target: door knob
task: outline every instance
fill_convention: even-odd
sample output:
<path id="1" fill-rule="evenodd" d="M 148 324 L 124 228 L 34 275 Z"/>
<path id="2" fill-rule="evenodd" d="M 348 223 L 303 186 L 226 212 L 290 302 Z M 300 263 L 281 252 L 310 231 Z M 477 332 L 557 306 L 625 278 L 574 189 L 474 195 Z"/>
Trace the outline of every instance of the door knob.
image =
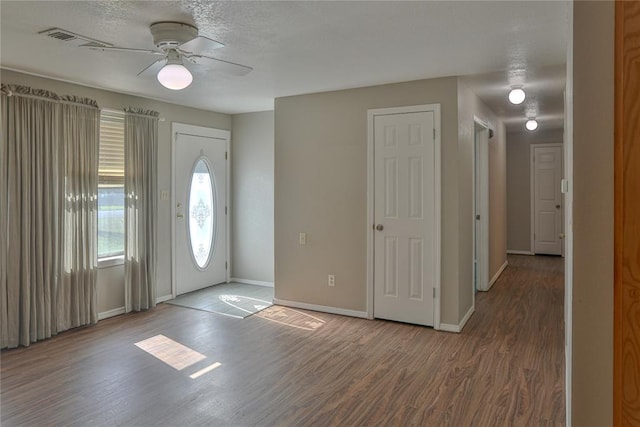
<path id="1" fill-rule="evenodd" d="M 385 227 L 381 224 L 377 224 L 375 227 L 376 230 L 378 231 L 382 231 L 384 228 Z"/>
<path id="2" fill-rule="evenodd" d="M 565 237 L 565 235 L 566 234 L 563 233 L 559 234 L 559 238 L 562 239 L 566 238 Z"/>
<path id="3" fill-rule="evenodd" d="M 557 208 L 555 209 L 560 209 L 561 208 L 561 204 L 560 206 L 559 204 L 555 206 Z"/>

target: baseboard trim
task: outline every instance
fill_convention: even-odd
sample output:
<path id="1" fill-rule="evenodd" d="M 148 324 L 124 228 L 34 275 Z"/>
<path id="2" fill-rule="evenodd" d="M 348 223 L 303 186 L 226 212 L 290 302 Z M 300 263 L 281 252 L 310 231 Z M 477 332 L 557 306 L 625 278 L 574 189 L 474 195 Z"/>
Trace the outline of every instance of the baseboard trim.
<path id="1" fill-rule="evenodd" d="M 120 307 L 114 309 L 99 313 L 98 314 L 98 320 L 103 320 L 112 317 L 120 315 L 125 313 L 125 307 Z"/>
<path id="2" fill-rule="evenodd" d="M 506 252 L 507 254 L 524 255 L 535 255 L 534 253 L 530 251 L 514 250 L 507 250 Z"/>
<path id="3" fill-rule="evenodd" d="M 234 282 L 245 284 L 260 286 L 269 287 L 274 287 L 274 282 L 260 281 L 248 279 L 238 278 L 232 277 L 229 281 Z"/>
<path id="4" fill-rule="evenodd" d="M 440 328 L 438 329 L 442 331 L 449 332 L 460 333 L 473 313 L 475 312 L 475 307 L 472 305 L 468 311 L 460 322 L 460 323 L 456 325 L 452 324 L 440 323 Z"/>
<path id="5" fill-rule="evenodd" d="M 490 281 L 489 281 L 487 290 L 489 290 L 498 279 L 508 265 L 508 261 L 506 259 L 504 263 L 505 264 L 503 264 Z"/>
<path id="6" fill-rule="evenodd" d="M 274 304 L 296 308 L 305 309 L 315 311 L 348 316 L 352 317 L 363 318 L 368 318 L 367 313 L 365 312 L 326 306 L 305 303 L 285 300 L 274 298 L 273 301 Z"/>
<path id="7" fill-rule="evenodd" d="M 169 295 L 158 297 L 156 299 L 156 304 L 162 303 L 167 301 L 173 299 L 173 297 L 171 294 Z"/>

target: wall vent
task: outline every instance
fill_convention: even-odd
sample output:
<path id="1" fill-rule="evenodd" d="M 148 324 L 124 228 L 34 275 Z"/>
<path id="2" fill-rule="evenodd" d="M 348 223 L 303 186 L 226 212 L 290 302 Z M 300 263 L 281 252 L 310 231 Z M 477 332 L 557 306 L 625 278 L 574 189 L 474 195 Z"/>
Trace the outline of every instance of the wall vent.
<path id="1" fill-rule="evenodd" d="M 70 43 L 76 46 L 93 47 L 110 47 L 114 45 L 77 34 L 70 31 L 59 28 L 51 28 L 37 33 L 66 43 Z"/>

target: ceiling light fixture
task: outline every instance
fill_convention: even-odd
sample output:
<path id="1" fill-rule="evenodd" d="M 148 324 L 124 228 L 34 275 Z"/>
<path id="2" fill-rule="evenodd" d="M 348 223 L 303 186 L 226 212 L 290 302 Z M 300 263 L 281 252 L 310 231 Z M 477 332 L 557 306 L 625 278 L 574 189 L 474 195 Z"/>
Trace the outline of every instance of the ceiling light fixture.
<path id="1" fill-rule="evenodd" d="M 513 88 L 509 93 L 508 95 L 509 101 L 513 104 L 517 105 L 522 103 L 525 99 L 526 96 L 524 90 L 520 88 Z"/>
<path id="2" fill-rule="evenodd" d="M 157 77 L 158 81 L 165 87 L 172 90 L 182 90 L 189 86 L 193 82 L 193 77 L 189 70 L 184 66 L 177 52 L 169 52 L 166 65 L 158 72 Z"/>
<path id="3" fill-rule="evenodd" d="M 536 119 L 535 118 L 531 118 L 533 119 L 529 119 L 526 123 L 525 126 L 527 130 L 532 131 L 536 130 L 538 127 L 538 123 Z"/>

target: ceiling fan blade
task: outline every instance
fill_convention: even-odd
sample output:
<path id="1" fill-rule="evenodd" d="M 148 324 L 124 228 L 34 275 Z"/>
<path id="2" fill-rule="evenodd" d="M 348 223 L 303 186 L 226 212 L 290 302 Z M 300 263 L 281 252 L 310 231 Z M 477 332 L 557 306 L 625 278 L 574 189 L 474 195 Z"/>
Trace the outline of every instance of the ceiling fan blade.
<path id="1" fill-rule="evenodd" d="M 224 44 L 204 36 L 198 36 L 191 40 L 180 45 L 179 48 L 182 51 L 189 53 L 195 53 L 197 54 L 208 53 L 225 46 Z"/>
<path id="2" fill-rule="evenodd" d="M 166 62 L 166 58 L 162 58 L 155 61 L 148 66 L 146 67 L 137 74 L 137 76 L 155 74 L 157 74 L 160 70 L 165 64 Z"/>
<path id="3" fill-rule="evenodd" d="M 231 62 L 202 55 L 194 55 L 184 55 L 188 60 L 193 63 L 204 66 L 215 71 L 234 76 L 245 76 L 254 69 L 251 67 Z"/>
<path id="4" fill-rule="evenodd" d="M 116 51 L 121 52 L 142 53 L 160 55 L 164 56 L 165 54 L 164 52 L 156 50 L 146 49 L 125 48 L 121 47 L 103 47 L 87 45 L 88 46 L 79 46 L 82 47 L 86 47 L 93 50 L 104 51 Z"/>

